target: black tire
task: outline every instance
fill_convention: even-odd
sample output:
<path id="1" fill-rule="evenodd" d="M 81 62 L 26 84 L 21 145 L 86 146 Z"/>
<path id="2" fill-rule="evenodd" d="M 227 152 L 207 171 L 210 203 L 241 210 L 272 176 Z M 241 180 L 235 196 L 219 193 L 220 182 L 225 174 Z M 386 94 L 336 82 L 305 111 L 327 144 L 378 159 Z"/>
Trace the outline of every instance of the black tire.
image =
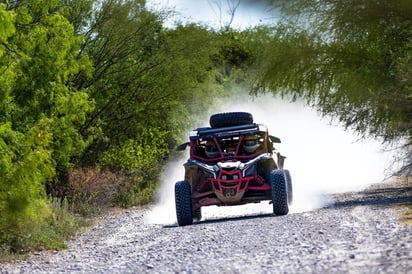
<path id="1" fill-rule="evenodd" d="M 191 189 L 190 184 L 186 181 L 180 181 L 175 184 L 175 194 L 176 214 L 179 227 L 180 226 L 191 225 L 193 222 L 192 210 L 191 197 Z"/>
<path id="2" fill-rule="evenodd" d="M 253 115 L 247 112 L 228 112 L 226 113 L 221 113 L 215 114 L 210 117 L 210 126 L 213 128 L 224 127 L 242 125 L 248 124 L 252 124 L 253 122 Z"/>
<path id="3" fill-rule="evenodd" d="M 279 215 L 286 215 L 289 211 L 288 204 L 287 189 L 286 178 L 285 174 L 283 170 L 275 170 L 271 172 L 271 180 L 272 196 L 273 210 L 274 214 Z"/>
<path id="4" fill-rule="evenodd" d="M 286 182 L 287 186 L 287 190 L 288 204 L 291 205 L 293 201 L 293 194 L 292 179 L 290 173 L 290 171 L 285 169 L 284 171 L 285 173 Z"/>

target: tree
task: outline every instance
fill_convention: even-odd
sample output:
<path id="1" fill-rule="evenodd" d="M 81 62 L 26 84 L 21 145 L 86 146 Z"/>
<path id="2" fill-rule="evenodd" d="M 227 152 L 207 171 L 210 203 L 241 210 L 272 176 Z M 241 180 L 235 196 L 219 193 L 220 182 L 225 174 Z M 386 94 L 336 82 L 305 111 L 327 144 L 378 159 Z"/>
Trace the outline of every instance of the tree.
<path id="1" fill-rule="evenodd" d="M 226 2 L 227 6 L 227 10 L 226 11 L 229 16 L 229 18 L 228 22 L 223 22 L 222 17 L 224 16 L 222 13 L 222 1 L 218 0 L 208 0 L 208 3 L 215 15 L 217 17 L 220 24 L 220 28 L 223 29 L 229 29 L 234 19 L 236 11 L 240 4 L 240 0 L 227 0 Z"/>
<path id="2" fill-rule="evenodd" d="M 67 84 L 70 78 L 80 71 L 86 71 L 90 69 L 90 63 L 87 58 L 76 58 L 81 41 L 81 37 L 74 34 L 73 27 L 64 16 L 60 14 L 57 8 L 57 1 L 46 6 L 40 1 L 14 2 L 15 6 L 8 7 L 16 13 L 16 34 L 9 39 L 9 49 L 4 57 L 5 60 L 9 60 L 14 67 L 17 78 L 11 89 L 13 110 L 5 116 L 11 120 L 13 128 L 24 133 L 28 126 L 35 124 L 44 117 L 52 119 L 53 142 L 52 147 L 53 157 L 58 167 L 69 167 L 71 157 L 82 151 L 86 142 L 79 133 L 76 127 L 84 122 L 86 113 L 91 110 L 92 105 L 86 93 L 74 89 Z"/>
<path id="3" fill-rule="evenodd" d="M 83 137 L 94 135 L 94 139 L 80 160 L 84 165 L 93 165 L 99 162 L 99 157 L 107 151 L 120 151 L 123 144 L 130 144 L 130 140 L 138 140 L 155 150 L 159 147 L 159 153 L 154 161 L 158 163 L 158 158 L 164 158 L 167 150 L 173 148 L 182 131 L 190 121 L 185 117 L 193 117 L 188 113 L 198 112 L 212 102 L 213 94 L 220 90 L 207 86 L 214 82 L 215 73 L 213 59 L 218 50 L 216 46 L 217 35 L 203 27 L 196 25 L 178 26 L 174 29 L 164 29 L 162 25 L 163 15 L 146 10 L 144 1 L 136 0 L 125 1 L 111 0 L 99 2 L 89 5 L 90 1 L 64 1 L 70 8 L 70 15 L 76 28 L 84 37 L 80 54 L 90 57 L 95 68 L 90 78 L 82 76 L 82 71 L 73 81 L 73 85 L 79 89 L 86 89 L 96 105 L 95 111 L 91 113 L 82 129 Z M 79 14 L 86 16 L 88 20 L 79 20 Z"/>
<path id="4" fill-rule="evenodd" d="M 45 184 L 56 174 L 56 168 L 69 166 L 71 157 L 81 152 L 86 142 L 79 133 L 76 127 L 84 122 L 86 113 L 93 107 L 86 93 L 74 89 L 66 83 L 82 69 L 87 69 L 90 64 L 86 59 L 75 58 L 82 38 L 75 35 L 72 27 L 65 17 L 60 14 L 56 1 L 11 1 L 0 5 L 0 19 L 1 25 L 0 42 L 0 145 L 2 153 L 0 153 L 0 241 L 5 241 L 16 247 L 20 237 L 24 235 L 32 235 L 39 231 L 51 213 L 46 200 Z"/>
<path id="5" fill-rule="evenodd" d="M 221 37 L 216 33 L 200 25 L 179 25 L 172 29 L 165 29 L 162 24 L 166 13 L 156 13 L 146 9 L 145 1 L 137 0 L 76 1 L 64 0 L 60 4 L 79 35 L 84 35 L 78 58 L 86 56 L 93 62 L 93 72 L 89 75 L 85 75 L 85 71 L 81 71 L 70 80 L 70 85 L 78 90 L 86 90 L 95 105 L 95 109 L 88 116 L 85 123 L 80 128 L 83 138 L 92 140 L 80 157 L 72 158 L 75 165 L 82 166 L 107 168 L 126 174 L 131 184 L 132 191 L 152 191 L 156 185 L 162 165 L 186 130 L 195 121 L 196 116 L 212 106 L 217 95 L 222 93 L 222 83 L 215 80 L 220 72 L 216 67 L 221 65 L 215 58 L 220 58 L 219 48 Z"/>
<path id="6" fill-rule="evenodd" d="M 276 7 L 282 10 L 284 16 L 278 26 L 257 29 L 255 33 L 263 35 L 261 38 L 251 37 L 252 44 L 260 43 L 262 52 L 256 52 L 256 75 L 255 91 L 271 90 L 272 92 L 306 98 L 309 104 L 316 106 L 321 113 L 335 117 L 347 127 L 353 129 L 363 136 L 372 136 L 380 139 L 386 143 L 396 142 L 403 139 L 407 139 L 406 151 L 410 148 L 412 132 L 412 91 L 410 71 L 412 67 L 411 59 L 412 47 L 412 4 L 408 1 L 376 1 L 368 0 L 336 1 L 325 1 L 306 0 L 302 1 L 276 1 Z M 411 167 L 411 150 L 408 154 L 405 167 Z"/>

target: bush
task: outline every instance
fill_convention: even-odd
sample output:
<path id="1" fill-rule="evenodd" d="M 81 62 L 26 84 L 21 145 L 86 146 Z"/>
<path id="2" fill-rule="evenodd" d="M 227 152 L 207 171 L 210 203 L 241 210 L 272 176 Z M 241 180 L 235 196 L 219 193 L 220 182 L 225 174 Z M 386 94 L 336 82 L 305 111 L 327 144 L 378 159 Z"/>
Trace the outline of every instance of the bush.
<path id="1" fill-rule="evenodd" d="M 43 183 L 54 175 L 54 171 L 48 146 L 51 137 L 47 134 L 48 130 L 48 120 L 43 120 L 33 127 L 25 134 L 13 131 L 9 123 L 0 125 L 0 170 L 0 244 L 6 243 L 9 246 L 16 252 L 21 248 L 25 248 L 23 242 L 32 241 L 27 238 L 38 233 L 51 215 L 51 211 L 47 204 L 47 200 Z"/>
<path id="2" fill-rule="evenodd" d="M 67 197 L 70 202 L 70 209 L 75 213 L 81 214 L 83 216 L 92 216 L 106 210 L 108 208 L 115 205 L 115 201 L 122 183 L 125 181 L 124 175 L 119 172 L 115 173 L 108 170 L 102 170 L 95 168 L 77 168 L 69 171 L 69 179 Z"/>
<path id="3" fill-rule="evenodd" d="M 129 178 L 128 180 L 124 181 L 120 187 L 117 195 L 115 200 L 116 204 L 124 208 L 127 208 L 132 206 L 149 204 L 148 203 L 152 201 L 154 190 L 155 192 L 156 182 L 151 182 L 143 184 L 139 178 Z"/>
<path id="4" fill-rule="evenodd" d="M 66 246 L 64 241 L 73 236 L 80 228 L 90 224 L 90 222 L 84 218 L 76 217 L 69 209 L 69 205 L 67 199 L 49 198 L 47 201 L 47 207 L 50 211 L 50 213 L 42 223 L 32 223 L 18 229 L 18 233 L 1 234 L 0 243 L 0 262 L 11 260 L 17 257 L 23 256 L 30 251 L 35 250 L 51 249 L 58 250 L 65 248 Z"/>

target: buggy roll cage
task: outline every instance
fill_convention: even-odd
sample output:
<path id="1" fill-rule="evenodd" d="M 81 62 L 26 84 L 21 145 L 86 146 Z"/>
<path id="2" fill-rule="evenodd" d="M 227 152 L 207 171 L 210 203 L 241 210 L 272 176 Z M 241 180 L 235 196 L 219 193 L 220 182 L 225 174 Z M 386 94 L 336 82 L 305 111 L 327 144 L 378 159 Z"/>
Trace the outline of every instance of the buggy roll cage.
<path id="1" fill-rule="evenodd" d="M 190 158 L 199 160 L 205 162 L 214 162 L 231 159 L 236 160 L 246 160 L 257 156 L 262 153 L 272 153 L 273 149 L 273 143 L 281 143 L 280 139 L 274 136 L 268 134 L 266 125 L 253 123 L 252 124 L 238 125 L 234 126 L 214 128 L 208 127 L 204 127 L 198 128 L 192 131 L 189 136 L 190 141 L 182 144 L 176 148 L 180 151 L 185 150 L 188 145 L 190 145 Z M 244 136 L 251 134 L 256 134 L 259 138 L 259 142 L 261 146 L 254 154 L 246 154 L 242 153 L 241 146 Z M 219 156 L 215 158 L 209 158 L 204 155 L 205 140 L 213 141 L 218 149 L 219 153 Z"/>

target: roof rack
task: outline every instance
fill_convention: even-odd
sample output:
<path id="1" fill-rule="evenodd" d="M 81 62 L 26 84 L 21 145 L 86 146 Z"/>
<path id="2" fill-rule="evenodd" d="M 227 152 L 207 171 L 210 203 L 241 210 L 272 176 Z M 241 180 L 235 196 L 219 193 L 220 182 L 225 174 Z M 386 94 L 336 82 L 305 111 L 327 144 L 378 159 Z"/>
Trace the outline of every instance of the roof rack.
<path id="1" fill-rule="evenodd" d="M 198 128 L 191 132 L 190 136 L 190 140 L 204 139 L 211 138 L 222 137 L 237 136 L 235 135 L 249 134 L 254 133 L 259 131 L 259 125 L 255 123 L 251 124 L 249 124 L 233 126 L 226 127 L 212 128 L 209 127 L 205 128 Z"/>

